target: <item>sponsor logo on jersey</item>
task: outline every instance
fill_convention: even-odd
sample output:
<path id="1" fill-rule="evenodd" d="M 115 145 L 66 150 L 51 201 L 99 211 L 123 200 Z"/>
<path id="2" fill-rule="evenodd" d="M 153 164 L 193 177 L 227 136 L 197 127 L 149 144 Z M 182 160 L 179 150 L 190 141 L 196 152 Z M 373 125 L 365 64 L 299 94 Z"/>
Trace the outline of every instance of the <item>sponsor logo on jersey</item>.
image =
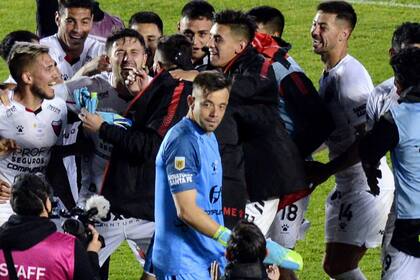
<path id="1" fill-rule="evenodd" d="M 175 163 L 174 161 L 175 169 L 178 170 L 179 170 L 179 171 L 184 169 L 185 167 L 185 157 L 175 157 Z"/>
<path id="2" fill-rule="evenodd" d="M 12 107 L 6 110 L 6 117 L 8 117 L 8 118 L 12 116 L 14 112 L 15 113 L 17 110 L 17 109 L 15 105 L 12 106 Z"/>
<path id="3" fill-rule="evenodd" d="M 177 174 L 172 174 L 168 176 L 168 179 L 170 186 L 178 185 L 182 184 L 191 183 L 194 181 L 192 180 L 193 174 L 179 173 Z"/>
<path id="4" fill-rule="evenodd" d="M 51 125 L 52 125 L 53 130 L 57 137 L 59 136 L 62 128 L 62 121 L 60 120 L 56 121 L 52 121 Z"/>
<path id="5" fill-rule="evenodd" d="M 216 185 L 212 187 L 209 194 L 209 199 L 210 203 L 214 204 L 215 203 L 220 199 L 221 195 L 221 187 L 220 187 Z"/>
<path id="6" fill-rule="evenodd" d="M 50 110 L 55 113 L 59 114 L 61 111 L 60 109 L 50 104 L 47 106 L 48 111 L 49 110 Z"/>

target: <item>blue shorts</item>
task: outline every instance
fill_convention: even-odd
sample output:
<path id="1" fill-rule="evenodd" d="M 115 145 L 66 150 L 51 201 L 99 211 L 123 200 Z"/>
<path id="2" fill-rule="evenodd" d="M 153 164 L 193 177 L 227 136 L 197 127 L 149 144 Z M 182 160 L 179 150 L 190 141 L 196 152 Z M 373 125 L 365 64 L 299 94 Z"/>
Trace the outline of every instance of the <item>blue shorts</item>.
<path id="1" fill-rule="evenodd" d="M 155 269 L 155 273 L 157 280 L 211 280 L 210 274 L 208 270 L 198 272 L 194 273 L 190 273 L 174 275 L 169 275 L 161 274 L 156 270 Z"/>

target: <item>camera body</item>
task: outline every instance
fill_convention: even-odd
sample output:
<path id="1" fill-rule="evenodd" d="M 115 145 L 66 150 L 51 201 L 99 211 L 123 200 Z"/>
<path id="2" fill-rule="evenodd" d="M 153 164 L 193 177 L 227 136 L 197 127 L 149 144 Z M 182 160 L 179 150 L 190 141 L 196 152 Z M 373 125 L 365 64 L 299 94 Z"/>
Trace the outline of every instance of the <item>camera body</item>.
<path id="1" fill-rule="evenodd" d="M 87 247 L 91 241 L 93 237 L 91 232 L 88 227 L 90 225 L 94 226 L 97 221 L 106 217 L 109 211 L 110 207 L 110 203 L 102 196 L 98 195 L 94 195 L 86 201 L 85 209 L 78 207 L 73 208 L 69 211 L 61 210 L 59 214 L 61 217 L 66 218 L 62 224 L 62 228 L 64 232 L 69 233 L 75 236 Z M 105 242 L 103 236 L 99 236 L 99 240 L 100 240 L 102 244 L 102 248 L 105 247 Z"/>
<path id="2" fill-rule="evenodd" d="M 91 240 L 92 240 L 93 236 L 91 232 L 88 228 L 89 224 L 94 226 L 95 222 L 94 216 L 98 214 L 97 208 L 94 208 L 87 210 L 77 207 L 75 207 L 69 211 L 61 210 L 60 215 L 61 217 L 66 218 L 62 224 L 62 228 L 64 232 L 68 233 L 73 235 L 80 240 L 86 248 Z M 105 248 L 105 242 L 103 236 L 99 235 L 99 239 L 102 245 L 101 248 Z"/>

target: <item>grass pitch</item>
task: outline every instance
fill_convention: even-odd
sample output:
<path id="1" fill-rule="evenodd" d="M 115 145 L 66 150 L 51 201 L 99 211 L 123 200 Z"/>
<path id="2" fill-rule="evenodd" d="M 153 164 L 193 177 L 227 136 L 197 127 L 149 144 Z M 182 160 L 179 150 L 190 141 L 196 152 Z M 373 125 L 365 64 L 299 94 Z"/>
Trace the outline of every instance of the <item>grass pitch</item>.
<path id="1" fill-rule="evenodd" d="M 406 21 L 420 21 L 420 0 L 383 1 L 377 0 L 369 1 L 359 0 L 353 1 L 358 17 L 358 23 L 350 41 L 350 53 L 364 64 L 376 84 L 393 75 L 388 63 L 388 51 L 392 34 L 396 26 Z M 271 5 L 280 9 L 285 16 L 286 22 L 285 31 L 283 38 L 294 45 L 290 53 L 303 68 L 316 85 L 322 70 L 322 65 L 318 56 L 314 55 L 311 50 L 311 42 L 309 31 L 318 1 L 304 0 L 297 1 L 291 0 L 275 1 L 271 0 L 263 1 L 240 0 L 234 1 L 211 1 L 217 10 L 228 8 L 245 10 L 258 5 Z M 299 242 L 296 249 L 304 257 L 304 270 L 298 274 L 301 279 L 328 279 L 322 269 L 322 260 L 324 249 L 324 222 L 325 216 L 324 202 L 327 194 L 334 185 L 335 180 L 331 179 L 316 189 L 311 199 L 308 212 L 306 216 L 312 224 L 305 240 Z M 165 35 L 176 32 L 176 24 L 181 10 L 186 1 L 128 0 L 100 0 L 101 6 L 104 10 L 119 16 L 127 23 L 131 14 L 143 10 L 149 10 L 157 12 L 163 18 Z M 0 6 L 0 38 L 12 31 L 20 29 L 35 31 L 35 1 L 31 0 L 6 1 L 2 0 Z M 127 245 L 123 245 L 112 257 L 110 275 L 110 279 L 139 279 L 140 273 L 139 266 L 129 249 Z M 380 250 L 370 250 L 361 263 L 361 268 L 368 279 L 380 279 Z M 0 80 L 6 80 L 8 73 L 7 68 L 3 61 L 0 64 Z M 327 161 L 326 153 L 322 152 L 316 156 L 316 160 Z"/>

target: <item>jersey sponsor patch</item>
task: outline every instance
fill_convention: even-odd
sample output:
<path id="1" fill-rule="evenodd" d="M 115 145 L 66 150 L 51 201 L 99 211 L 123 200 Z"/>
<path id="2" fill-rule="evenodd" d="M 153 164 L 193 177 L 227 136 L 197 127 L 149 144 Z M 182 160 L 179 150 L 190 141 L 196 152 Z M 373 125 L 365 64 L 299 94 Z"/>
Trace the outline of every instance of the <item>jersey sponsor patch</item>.
<path id="1" fill-rule="evenodd" d="M 169 185 L 171 186 L 183 184 L 192 183 L 193 181 L 193 174 L 187 173 L 177 173 L 179 174 L 174 174 L 168 175 L 168 177 Z"/>
<path id="2" fill-rule="evenodd" d="M 175 161 L 174 163 L 175 169 L 180 171 L 184 169 L 185 167 L 185 157 L 175 157 Z"/>

